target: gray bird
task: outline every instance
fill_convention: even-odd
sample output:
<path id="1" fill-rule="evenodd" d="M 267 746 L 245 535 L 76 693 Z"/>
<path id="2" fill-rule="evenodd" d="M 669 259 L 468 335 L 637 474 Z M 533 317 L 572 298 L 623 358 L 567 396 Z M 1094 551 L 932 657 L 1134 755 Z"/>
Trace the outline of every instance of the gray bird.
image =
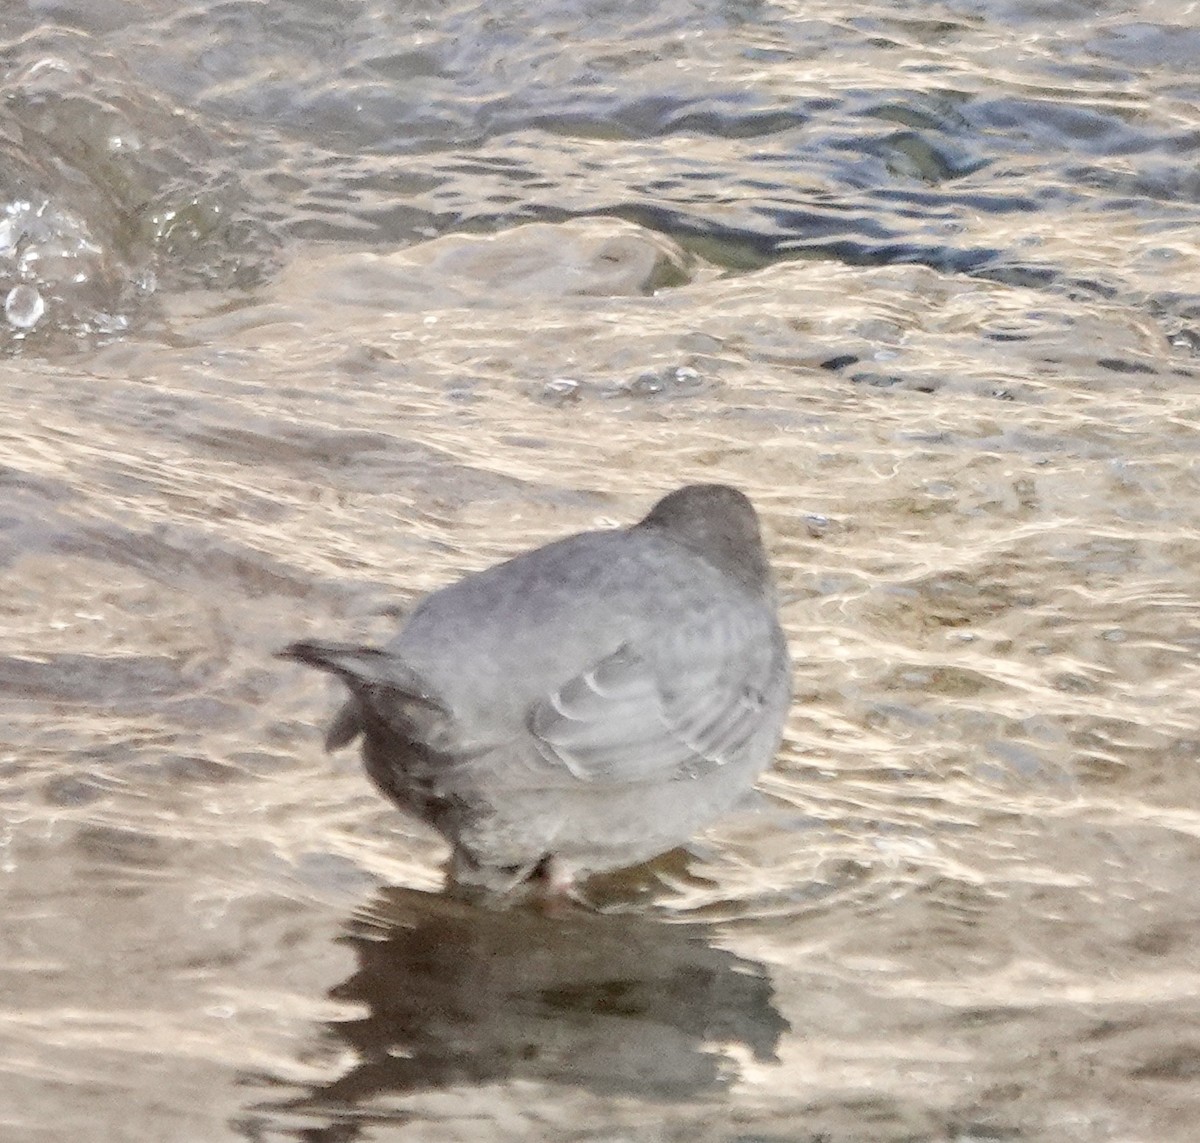
<path id="1" fill-rule="evenodd" d="M 792 690 L 790 660 L 756 514 L 748 499 L 730 486 L 684 486 L 661 499 L 644 519 L 631 527 L 575 534 L 465 578 L 424 598 L 398 634 L 382 648 L 318 641 L 295 642 L 279 654 L 340 676 L 352 694 L 327 732 L 326 749 L 337 750 L 361 736 L 366 770 L 380 790 L 403 810 L 436 828 L 453 846 L 452 877 L 501 890 L 536 875 L 563 892 L 577 876 L 639 864 L 684 842 L 746 793 L 778 748 Z"/>

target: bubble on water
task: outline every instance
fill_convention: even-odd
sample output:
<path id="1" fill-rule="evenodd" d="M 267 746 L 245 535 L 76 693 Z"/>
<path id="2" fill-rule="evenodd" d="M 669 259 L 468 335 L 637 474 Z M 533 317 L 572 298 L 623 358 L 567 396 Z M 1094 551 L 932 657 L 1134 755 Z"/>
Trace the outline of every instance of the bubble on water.
<path id="1" fill-rule="evenodd" d="M 22 284 L 12 288 L 5 298 L 4 309 L 6 318 L 10 325 L 18 329 L 26 330 L 34 327 L 43 315 L 45 310 L 45 303 L 39 291 L 34 287 Z"/>
<path id="2" fill-rule="evenodd" d="M 669 366 L 644 370 L 635 378 L 618 387 L 620 392 L 637 396 L 652 397 L 661 395 L 674 396 L 687 396 L 699 392 L 704 386 L 704 379 L 698 370 L 690 366 Z"/>
<path id="3" fill-rule="evenodd" d="M 545 383 L 542 392 L 543 398 L 552 403 L 561 404 L 578 400 L 580 396 L 581 386 L 579 381 L 573 378 L 565 377 L 557 377 Z"/>
<path id="4" fill-rule="evenodd" d="M 663 393 L 667 387 L 666 379 L 659 371 L 651 369 L 644 371 L 626 385 L 625 389 L 630 393 L 649 396 Z"/>
<path id="5" fill-rule="evenodd" d="M 91 326 L 95 331 L 104 334 L 117 334 L 126 332 L 129 326 L 129 319 L 124 315 L 99 312 L 94 315 Z"/>
<path id="6" fill-rule="evenodd" d="M 108 137 L 107 144 L 109 152 L 139 152 L 143 147 L 139 136 L 132 131 L 125 134 L 114 133 Z"/>
<path id="7" fill-rule="evenodd" d="M 20 232 L 19 224 L 11 217 L 0 218 L 0 256 L 10 258 L 16 253 L 17 242 Z"/>

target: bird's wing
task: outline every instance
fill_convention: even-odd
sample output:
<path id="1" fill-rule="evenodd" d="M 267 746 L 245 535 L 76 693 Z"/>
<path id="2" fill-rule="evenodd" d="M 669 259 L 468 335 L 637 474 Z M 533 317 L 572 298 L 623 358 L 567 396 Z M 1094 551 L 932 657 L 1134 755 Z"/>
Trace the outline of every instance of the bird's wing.
<path id="1" fill-rule="evenodd" d="M 651 782 L 699 776 L 741 756 L 749 743 L 762 731 L 764 719 L 774 719 L 791 686 L 786 647 L 778 628 L 736 616 L 710 624 L 684 626 L 645 649 L 626 643 L 534 706 L 527 722 L 538 756 L 562 775 L 593 784 Z"/>

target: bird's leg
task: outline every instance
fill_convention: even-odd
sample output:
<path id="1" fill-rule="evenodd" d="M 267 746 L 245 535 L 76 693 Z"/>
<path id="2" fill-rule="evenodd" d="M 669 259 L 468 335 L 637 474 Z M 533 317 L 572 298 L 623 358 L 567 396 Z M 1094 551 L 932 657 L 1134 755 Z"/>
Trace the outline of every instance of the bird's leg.
<path id="1" fill-rule="evenodd" d="M 537 866 L 531 879 L 535 887 L 538 905 L 547 915 L 558 915 L 578 905 L 585 904 L 576 885 L 574 875 L 567 862 L 548 854 Z"/>

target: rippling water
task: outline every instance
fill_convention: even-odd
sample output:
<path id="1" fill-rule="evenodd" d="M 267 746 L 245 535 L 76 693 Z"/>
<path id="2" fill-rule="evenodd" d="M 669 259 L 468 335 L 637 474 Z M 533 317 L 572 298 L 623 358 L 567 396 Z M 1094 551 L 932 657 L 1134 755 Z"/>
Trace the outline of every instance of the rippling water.
<path id="1" fill-rule="evenodd" d="M 7 1140 L 431 1140 L 1190 1142 L 1200 1105 L 1200 714 L 1200 424 L 1200 25 L 1187 5 L 1029 0 L 864 4 L 667 0 L 644 12 L 607 2 L 407 5 L 366 0 L 17 1 L 0 12 L 0 296 L 0 1136 Z M 555 916 L 480 908 L 441 893 L 441 845 L 376 798 L 352 757 L 319 751 L 333 688 L 271 657 L 290 638 L 383 636 L 418 595 L 516 550 L 575 529 L 636 519 L 663 489 L 694 479 L 736 482 L 763 510 L 797 667 L 797 699 L 784 748 L 758 799 L 689 848 L 595 891 L 606 911 Z"/>

